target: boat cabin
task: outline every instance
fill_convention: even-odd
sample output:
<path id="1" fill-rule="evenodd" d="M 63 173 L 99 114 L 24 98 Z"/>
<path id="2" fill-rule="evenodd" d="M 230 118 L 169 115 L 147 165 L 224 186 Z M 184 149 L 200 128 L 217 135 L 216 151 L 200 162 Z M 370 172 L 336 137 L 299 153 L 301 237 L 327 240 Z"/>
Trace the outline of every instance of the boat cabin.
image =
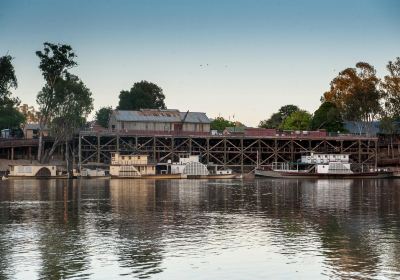
<path id="1" fill-rule="evenodd" d="M 56 166 L 52 165 L 10 165 L 10 174 L 8 174 L 12 177 L 53 177 L 57 176 L 57 170 Z"/>
<path id="2" fill-rule="evenodd" d="M 176 174 L 197 175 L 208 175 L 209 173 L 207 166 L 201 163 L 198 155 L 183 154 L 179 154 L 179 161 L 177 162 L 171 163 L 170 167 L 171 169 L 171 174 Z"/>
<path id="3" fill-rule="evenodd" d="M 331 162 L 336 162 L 349 163 L 349 155 L 347 154 L 317 154 L 311 153 L 310 155 L 304 156 L 301 157 L 301 163 L 314 164 L 327 164 Z"/>
<path id="4" fill-rule="evenodd" d="M 121 155 L 118 153 L 112 153 L 111 156 L 110 175 L 116 177 L 138 177 L 150 175 L 155 175 L 156 171 L 155 164 L 151 164 L 148 159 L 148 155 Z"/>

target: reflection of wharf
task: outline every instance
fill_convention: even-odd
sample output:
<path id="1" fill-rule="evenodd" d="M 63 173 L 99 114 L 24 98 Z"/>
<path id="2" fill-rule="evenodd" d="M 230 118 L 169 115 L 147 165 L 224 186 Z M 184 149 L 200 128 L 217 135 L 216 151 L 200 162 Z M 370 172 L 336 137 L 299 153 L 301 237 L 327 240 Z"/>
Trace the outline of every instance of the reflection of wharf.
<path id="1" fill-rule="evenodd" d="M 148 154 L 151 161 L 165 163 L 169 160 L 173 162 L 178 160 L 179 154 L 186 153 L 200 156 L 202 163 L 211 164 L 244 172 L 251 172 L 257 167 L 257 153 L 259 158 L 260 166 L 265 166 L 278 161 L 295 161 L 303 155 L 311 153 L 344 153 L 350 155 L 350 161 L 356 163 L 370 164 L 376 166 L 377 162 L 378 139 L 374 137 L 354 136 L 342 136 L 336 137 L 303 135 L 281 136 L 266 136 L 198 135 L 137 135 L 126 133 L 100 132 L 81 132 L 79 137 L 76 162 L 84 166 L 89 164 L 108 165 L 111 160 L 111 153 L 116 152 L 123 154 Z"/>

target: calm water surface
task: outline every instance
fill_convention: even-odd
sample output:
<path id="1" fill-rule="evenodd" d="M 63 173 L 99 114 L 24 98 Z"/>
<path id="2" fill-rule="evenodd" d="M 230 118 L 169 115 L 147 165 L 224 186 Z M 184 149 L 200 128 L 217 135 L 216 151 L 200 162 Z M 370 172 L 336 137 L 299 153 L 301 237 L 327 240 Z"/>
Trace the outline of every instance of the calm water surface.
<path id="1" fill-rule="evenodd" d="M 269 180 L 233 181 L 181 180 L 174 181 L 93 179 L 89 180 L 10 180 L 0 182 L 0 279 L 128 279 L 137 278 L 170 279 L 400 279 L 400 180 Z"/>

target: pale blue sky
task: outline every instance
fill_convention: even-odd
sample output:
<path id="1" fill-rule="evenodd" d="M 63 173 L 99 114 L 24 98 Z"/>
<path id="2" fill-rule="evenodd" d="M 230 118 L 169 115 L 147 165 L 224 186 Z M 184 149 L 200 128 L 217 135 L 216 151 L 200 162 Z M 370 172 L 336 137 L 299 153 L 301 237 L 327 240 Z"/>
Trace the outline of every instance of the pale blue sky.
<path id="1" fill-rule="evenodd" d="M 329 87 L 329 83 L 338 72 L 360 61 L 366 61 L 376 66 L 379 75 L 384 75 L 386 62 L 400 55 L 400 1 L 394 0 L 347 0 L 323 1 L 317 0 L 287 1 L 226 0 L 222 1 L 158 0 L 126 1 L 86 0 L 53 1 L 47 0 L 0 0 L 0 56 L 8 53 L 13 56 L 19 84 L 16 94 L 24 103 L 35 104 L 36 94 L 44 84 L 34 52 L 41 49 L 44 41 L 69 43 L 77 53 L 79 66 L 73 70 L 93 92 L 96 108 L 107 105 L 117 106 L 119 91 L 130 88 L 133 83 L 144 79 L 155 83 L 162 87 L 166 96 L 166 107 L 195 111 L 205 111 L 210 118 L 220 115 L 227 117 L 232 116 L 248 125 L 256 125 L 283 105 L 292 103 L 312 112 L 318 107 L 320 97 Z"/>

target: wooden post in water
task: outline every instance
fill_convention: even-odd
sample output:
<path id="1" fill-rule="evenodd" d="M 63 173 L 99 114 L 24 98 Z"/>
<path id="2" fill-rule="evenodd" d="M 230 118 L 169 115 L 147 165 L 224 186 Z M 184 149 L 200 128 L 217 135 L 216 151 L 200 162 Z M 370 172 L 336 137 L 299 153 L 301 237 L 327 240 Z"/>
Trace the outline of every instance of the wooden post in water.
<path id="1" fill-rule="evenodd" d="M 80 173 L 81 171 L 81 166 L 82 156 L 81 141 L 81 135 L 79 135 L 79 139 L 78 142 L 79 140 L 78 155 L 78 159 L 79 163 L 78 164 L 78 169 Z"/>
<path id="2" fill-rule="evenodd" d="M 241 145 L 240 149 L 241 157 L 241 174 L 245 173 L 244 172 L 244 145 L 243 136 L 240 140 L 240 145 Z"/>
<path id="3" fill-rule="evenodd" d="M 101 135 L 97 134 L 97 163 L 100 163 L 100 152 L 101 154 L 100 148 L 101 150 L 100 143 L 100 136 Z"/>

